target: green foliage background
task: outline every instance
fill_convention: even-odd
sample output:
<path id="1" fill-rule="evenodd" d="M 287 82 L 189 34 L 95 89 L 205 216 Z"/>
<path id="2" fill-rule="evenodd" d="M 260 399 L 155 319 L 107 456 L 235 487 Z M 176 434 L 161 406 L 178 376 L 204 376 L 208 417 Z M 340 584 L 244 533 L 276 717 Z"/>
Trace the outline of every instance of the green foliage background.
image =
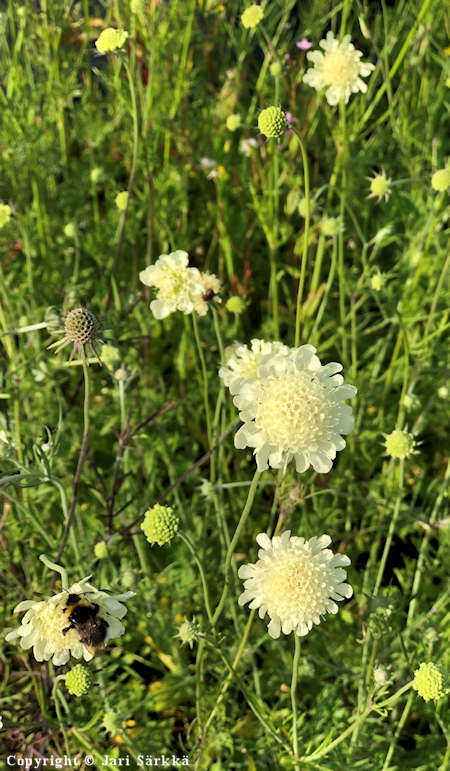
<path id="1" fill-rule="evenodd" d="M 4 753 L 78 754 L 93 748 L 102 756 L 153 754 L 187 755 L 201 769 L 293 768 L 291 696 L 292 638 L 271 639 L 259 618 L 253 623 L 238 670 L 206 735 L 201 728 L 216 703 L 247 622 L 249 610 L 238 607 L 237 565 L 256 560 L 255 536 L 282 516 L 285 527 L 306 538 L 329 532 L 335 549 L 350 555 L 354 598 L 303 640 L 297 701 L 300 755 L 306 756 L 342 734 L 374 695 L 373 667 L 388 671 L 389 681 L 375 692 L 388 697 L 410 680 L 421 661 L 433 660 L 449 667 L 448 548 L 448 196 L 431 188 L 431 174 L 448 163 L 448 112 L 449 52 L 443 6 L 438 0 L 401 0 L 395 3 L 274 0 L 266 4 L 263 26 L 247 32 L 239 22 L 245 3 L 202 0 L 143 1 L 141 13 L 133 13 L 127 0 L 105 3 L 8 0 L 0 12 L 0 200 L 12 207 L 12 218 L 0 231 L 0 446 L 1 452 L 0 573 L 4 596 L 0 616 L 5 633 L 16 627 L 13 610 L 18 601 L 50 597 L 52 575 L 38 559 L 42 552 L 55 560 L 63 533 L 83 431 L 83 375 L 79 360 L 47 351 L 61 313 L 83 303 L 101 320 L 109 346 L 102 355 L 107 366 L 91 365 L 90 439 L 72 532 L 61 558 L 72 582 L 92 573 L 95 585 L 117 593 L 131 586 L 137 593 L 129 602 L 125 636 L 91 663 L 96 685 L 83 699 L 51 691 L 56 671 L 13 644 L 0 642 L 0 747 Z M 181 647 L 176 632 L 184 619 L 195 619 L 207 641 L 211 639 L 197 566 L 185 542 L 178 538 L 163 548 L 149 546 L 134 522 L 159 499 L 174 507 L 203 567 L 213 608 L 223 590 L 225 553 L 240 516 L 255 466 L 250 451 L 235 451 L 229 427 L 238 414 L 217 375 L 221 355 L 211 313 L 197 321 L 206 364 L 215 451 L 210 461 L 199 359 L 190 318 L 177 312 L 160 323 L 148 309 L 150 294 L 139 281 L 139 272 L 163 253 L 182 248 L 190 253 L 190 264 L 217 273 L 225 287 L 217 321 L 224 344 L 278 338 L 292 347 L 304 225 L 298 206 L 306 191 L 298 142 L 291 133 L 269 143 L 256 130 L 259 110 L 276 103 L 290 114 L 307 147 L 314 201 L 302 315 L 302 342 L 315 344 L 322 362 L 342 361 L 346 381 L 357 385 L 355 428 L 329 475 L 265 472 L 233 562 L 232 587 L 213 648 Z M 406 711 L 406 696 L 385 713 L 374 710 L 355 732 L 319 761 L 302 761 L 298 768 L 349 769 L 447 769 L 449 761 L 448 699 L 436 706 L 415 696 Z M 306 35 L 316 47 L 329 28 L 340 33 L 343 15 L 355 46 L 375 65 L 366 94 L 353 95 L 345 109 L 334 108 L 302 81 L 307 59 L 294 43 Z M 385 456 L 384 436 L 396 428 L 413 433 L 417 452 L 400 462 Z M 93 43 L 105 26 L 124 27 L 131 35 L 122 53 L 99 56 Z M 393 180 L 388 202 L 366 197 L 374 170 Z M 390 524 L 392 537 L 379 593 L 373 593 Z M 339 218 L 342 228 L 332 238 L 320 227 L 326 217 Z M 240 316 L 226 309 L 225 301 L 236 294 L 246 305 Z M 106 731 L 102 718 L 110 710 L 118 715 L 118 733 Z M 126 213 L 115 207 L 116 193 L 130 189 Z M 225 120 L 232 112 L 241 115 L 242 127 L 230 133 Z M 98 560 L 92 547 L 105 539 L 108 557 Z M 206 498 L 200 487 L 203 478 L 217 486 Z M 245 155 L 240 142 L 250 137 L 258 143 Z M 385 280 L 377 292 L 370 280 L 381 271 Z M 114 468 L 119 447 L 123 450 L 114 491 Z M 280 76 L 270 75 L 274 60 L 283 64 Z"/>

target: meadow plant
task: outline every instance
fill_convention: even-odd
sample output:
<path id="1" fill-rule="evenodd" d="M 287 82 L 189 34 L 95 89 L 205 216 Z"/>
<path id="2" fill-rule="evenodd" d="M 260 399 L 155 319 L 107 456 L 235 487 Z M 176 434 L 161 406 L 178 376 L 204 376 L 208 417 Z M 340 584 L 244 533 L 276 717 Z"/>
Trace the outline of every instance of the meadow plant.
<path id="1" fill-rule="evenodd" d="M 2 142 L 0 156 L 0 557 L 2 638 L 0 642 L 0 765 L 57 765 L 65 755 L 99 768 L 164 766 L 218 769 L 446 770 L 450 767 L 448 533 L 450 465 L 447 452 L 449 293 L 448 218 L 449 146 L 444 127 L 448 80 L 444 9 L 441 0 L 343 3 L 139 0 L 98 4 L 49 0 L 43 4 L 6 2 L 0 16 Z"/>

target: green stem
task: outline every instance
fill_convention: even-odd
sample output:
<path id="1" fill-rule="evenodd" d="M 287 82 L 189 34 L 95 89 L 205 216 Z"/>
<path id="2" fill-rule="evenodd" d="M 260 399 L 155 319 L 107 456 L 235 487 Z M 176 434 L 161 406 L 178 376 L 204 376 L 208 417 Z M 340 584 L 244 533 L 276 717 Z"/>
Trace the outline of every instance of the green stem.
<path id="1" fill-rule="evenodd" d="M 302 157 L 304 176 L 305 198 L 306 204 L 303 247 L 301 265 L 296 307 L 295 338 L 295 347 L 300 346 L 301 312 L 301 306 L 305 279 L 309 236 L 310 214 L 310 200 L 309 177 L 309 170 L 307 156 L 303 141 L 299 133 L 294 126 L 292 129 L 299 143 L 301 151 Z"/>
<path id="2" fill-rule="evenodd" d="M 293 752 L 295 759 L 298 757 L 298 737 L 297 714 L 297 706 L 296 691 L 297 687 L 299 663 L 300 659 L 301 643 L 299 636 L 294 633 L 294 652 L 292 672 L 291 689 L 292 720 L 293 722 Z M 296 760 L 295 765 L 296 771 L 298 771 L 300 767 Z"/>
<path id="3" fill-rule="evenodd" d="M 225 583 L 223 591 L 212 620 L 213 625 L 216 624 L 223 610 L 229 587 L 229 573 L 234 550 L 247 518 L 252 506 L 261 472 L 256 470 L 251 484 L 246 503 L 242 512 L 240 519 L 226 555 L 224 573 Z"/>
<path id="4" fill-rule="evenodd" d="M 206 365 L 198 330 L 198 325 L 195 312 L 194 310 L 192 313 L 192 319 L 194 335 L 198 354 L 201 366 L 202 375 L 203 393 L 204 405 L 205 409 L 207 426 L 208 448 L 211 448 L 212 444 L 212 439 L 211 420 L 209 407 L 208 386 L 208 377 Z"/>
<path id="5" fill-rule="evenodd" d="M 193 543 L 189 537 L 184 532 L 178 532 L 179 537 L 184 541 L 191 553 L 198 567 L 203 589 L 205 605 L 206 610 L 210 624 L 214 628 L 213 618 L 210 605 L 208 589 L 206 579 L 201 561 L 198 556 Z"/>
<path id="6" fill-rule="evenodd" d="M 390 548 L 399 512 L 403 494 L 404 461 L 404 459 L 400 459 L 399 472 L 399 489 L 395 503 L 393 515 L 391 520 L 378 571 L 373 593 L 376 596 L 379 590 L 382 580 L 387 558 Z"/>
<path id="7" fill-rule="evenodd" d="M 382 769 L 382 771 L 388 771 L 392 757 L 395 750 L 396 745 L 403 728 L 406 721 L 411 708 L 414 696 L 414 692 L 411 691 L 409 695 L 401 716 L 396 728 L 395 732 L 390 744 Z"/>

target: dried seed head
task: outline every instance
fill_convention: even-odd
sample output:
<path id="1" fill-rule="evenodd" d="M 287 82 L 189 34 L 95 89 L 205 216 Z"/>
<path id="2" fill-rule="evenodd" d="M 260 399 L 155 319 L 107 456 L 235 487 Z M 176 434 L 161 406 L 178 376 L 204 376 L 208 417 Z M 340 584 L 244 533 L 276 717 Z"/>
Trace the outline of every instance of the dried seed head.
<path id="1" fill-rule="evenodd" d="M 72 342 L 81 346 L 84 345 L 92 344 L 99 335 L 100 331 L 100 324 L 95 316 L 85 308 L 79 307 L 69 312 L 65 319 L 65 333 L 67 341 Z"/>

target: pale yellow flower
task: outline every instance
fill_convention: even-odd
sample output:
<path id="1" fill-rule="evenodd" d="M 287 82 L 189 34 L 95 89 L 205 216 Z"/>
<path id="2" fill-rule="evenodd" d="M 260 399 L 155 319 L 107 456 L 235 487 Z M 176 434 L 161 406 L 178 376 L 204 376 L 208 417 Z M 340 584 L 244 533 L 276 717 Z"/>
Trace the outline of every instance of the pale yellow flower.
<path id="1" fill-rule="evenodd" d="M 326 88 L 326 97 L 329 105 L 335 105 L 342 99 L 347 103 L 352 93 L 367 91 L 367 84 L 360 78 L 367 77 L 374 68 L 372 63 L 360 61 L 363 52 L 357 51 L 350 41 L 350 35 L 345 35 L 341 43 L 336 39 L 333 32 L 329 31 L 325 39 L 321 40 L 319 44 L 324 52 L 316 51 L 311 51 L 307 53 L 308 60 L 314 63 L 314 67 L 307 70 L 303 78 L 304 82 L 318 90 Z"/>

